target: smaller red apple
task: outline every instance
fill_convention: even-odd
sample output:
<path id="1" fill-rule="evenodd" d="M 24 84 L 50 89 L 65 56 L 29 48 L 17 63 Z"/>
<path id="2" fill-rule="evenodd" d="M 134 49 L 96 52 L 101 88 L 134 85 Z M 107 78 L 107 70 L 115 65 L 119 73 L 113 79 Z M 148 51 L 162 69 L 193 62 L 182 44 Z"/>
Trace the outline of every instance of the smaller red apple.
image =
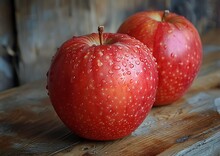
<path id="1" fill-rule="evenodd" d="M 183 96 L 183 95 L 191 85 L 197 74 L 200 68 L 202 60 L 202 46 L 201 42 L 200 37 L 196 29 L 187 19 L 183 17 L 173 13 L 169 13 L 169 11 L 148 11 L 144 12 L 140 12 L 133 15 L 126 19 L 119 28 L 118 33 L 124 33 L 134 37 L 139 40 L 145 44 L 150 48 L 153 53 L 153 55 L 156 59 L 159 77 L 158 87 L 155 104 L 153 105 L 165 105 L 170 104 L 174 102 Z"/>
<path id="2" fill-rule="evenodd" d="M 100 140 L 111 140 L 121 138 L 128 135 L 138 127 L 146 117 L 152 106 L 155 100 L 157 82 L 158 78 L 155 61 L 148 48 L 141 42 L 127 35 L 123 34 L 102 33 L 103 29 L 99 26 L 99 34 L 94 33 L 92 34 L 72 38 L 64 43 L 59 49 L 53 59 L 48 73 L 47 86 L 50 99 L 58 115 L 65 124 L 76 134 L 87 139 Z"/>

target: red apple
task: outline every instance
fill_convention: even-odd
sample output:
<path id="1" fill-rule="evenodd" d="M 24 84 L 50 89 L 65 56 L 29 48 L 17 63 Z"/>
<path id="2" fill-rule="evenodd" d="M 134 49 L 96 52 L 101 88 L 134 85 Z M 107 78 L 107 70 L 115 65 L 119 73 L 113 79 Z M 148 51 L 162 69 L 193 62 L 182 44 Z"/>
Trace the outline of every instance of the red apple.
<path id="1" fill-rule="evenodd" d="M 200 68 L 202 60 L 202 47 L 200 37 L 195 27 L 185 18 L 176 14 L 172 13 L 160 11 L 147 11 L 145 12 L 140 12 L 133 15 L 126 19 L 118 29 L 118 33 L 124 33 L 134 37 L 139 40 L 145 44 L 150 48 L 153 53 L 153 55 L 156 59 L 158 71 L 158 76 L 159 80 L 158 84 L 158 88 L 156 96 L 155 106 L 159 105 L 163 105 L 170 104 L 174 102 L 180 98 L 187 90 L 190 87 Z"/>
<path id="2" fill-rule="evenodd" d="M 48 72 L 47 87 L 50 99 L 58 115 L 65 124 L 76 134 L 87 139 L 100 140 L 111 140 L 121 138 L 128 135 L 138 127 L 146 117 L 152 106 L 155 100 L 156 91 L 158 76 L 155 60 L 146 46 L 139 41 L 124 34 L 101 33 L 101 26 L 99 34 L 95 33 L 84 36 L 74 37 L 62 44 L 52 60 L 52 63 Z"/>

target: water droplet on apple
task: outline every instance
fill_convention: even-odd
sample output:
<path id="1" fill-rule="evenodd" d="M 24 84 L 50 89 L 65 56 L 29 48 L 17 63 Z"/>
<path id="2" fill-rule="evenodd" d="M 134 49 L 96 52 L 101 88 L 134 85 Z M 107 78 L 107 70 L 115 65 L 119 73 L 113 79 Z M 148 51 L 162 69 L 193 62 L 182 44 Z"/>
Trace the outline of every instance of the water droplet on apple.
<path id="1" fill-rule="evenodd" d="M 103 84 L 106 84 L 106 80 L 104 78 L 102 81 Z"/>
<path id="2" fill-rule="evenodd" d="M 167 45 L 164 45 L 164 49 L 167 49 Z"/>
<path id="3" fill-rule="evenodd" d="M 98 85 L 97 83 L 97 87 L 101 87 L 103 85 L 99 83 Z"/>
<path id="4" fill-rule="evenodd" d="M 109 74 L 113 74 L 114 72 L 111 70 L 108 71 Z"/>
<path id="5" fill-rule="evenodd" d="M 135 66 L 133 64 L 129 64 L 129 67 L 132 68 Z"/>
<path id="6" fill-rule="evenodd" d="M 133 83 L 134 82 L 132 78 L 130 81 L 130 83 Z"/>
<path id="7" fill-rule="evenodd" d="M 184 62 L 179 62 L 179 66 L 180 64 L 182 67 L 183 63 Z"/>
<path id="8" fill-rule="evenodd" d="M 128 65 L 124 62 L 122 62 L 122 65 L 125 67 Z"/>
<path id="9" fill-rule="evenodd" d="M 125 72 L 128 74 L 126 75 L 131 75 L 131 72 L 129 71 Z"/>
<path id="10" fill-rule="evenodd" d="M 119 50 L 120 49 L 121 51 L 122 47 L 121 46 L 117 46 Z"/>
<path id="11" fill-rule="evenodd" d="M 116 70 L 120 70 L 122 68 L 120 66 L 116 65 L 115 65 L 112 67 Z"/>
<path id="12" fill-rule="evenodd" d="M 147 60 L 143 58 L 140 58 L 140 61 L 145 63 L 146 61 L 147 63 Z"/>
<path id="13" fill-rule="evenodd" d="M 122 83 L 124 84 L 125 82 L 125 77 L 124 76 L 120 78 Z M 118 82 L 119 84 L 121 83 L 119 82 Z"/>
<path id="14" fill-rule="evenodd" d="M 99 60 L 98 59 L 98 64 L 96 64 L 100 67 L 104 64 Z"/>
<path id="15" fill-rule="evenodd" d="M 174 58 L 176 56 L 172 53 L 171 52 L 171 57 Z"/>
<path id="16" fill-rule="evenodd" d="M 103 52 L 101 51 L 100 50 L 98 54 L 101 56 L 103 56 Z"/>
<path id="17" fill-rule="evenodd" d="M 139 45 L 135 45 L 135 47 L 139 49 L 141 47 Z"/>
<path id="18" fill-rule="evenodd" d="M 116 60 L 116 62 L 120 62 L 121 59 L 117 57 Z"/>
<path id="19" fill-rule="evenodd" d="M 141 63 L 139 61 L 135 61 L 135 64 L 138 65 Z"/>

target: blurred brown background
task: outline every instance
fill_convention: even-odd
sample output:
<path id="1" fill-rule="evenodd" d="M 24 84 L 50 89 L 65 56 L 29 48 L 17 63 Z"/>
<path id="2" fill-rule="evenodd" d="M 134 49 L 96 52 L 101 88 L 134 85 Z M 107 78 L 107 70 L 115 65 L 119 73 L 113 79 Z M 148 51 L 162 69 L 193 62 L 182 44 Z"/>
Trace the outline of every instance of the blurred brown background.
<path id="1" fill-rule="evenodd" d="M 197 28 L 202 38 L 204 49 L 204 51 L 208 51 L 213 48 L 220 48 L 220 13 L 219 8 L 220 4 L 220 0 L 133 0 L 51 0 L 1 0 L 0 3 L 0 91 L 40 79 L 45 79 L 47 70 L 48 70 L 51 58 L 61 44 L 63 42 L 72 36 L 81 35 L 97 31 L 97 25 L 105 25 L 105 32 L 115 32 L 124 19 L 136 12 L 147 10 L 161 10 L 168 9 L 171 11 L 182 15 L 189 19 Z"/>

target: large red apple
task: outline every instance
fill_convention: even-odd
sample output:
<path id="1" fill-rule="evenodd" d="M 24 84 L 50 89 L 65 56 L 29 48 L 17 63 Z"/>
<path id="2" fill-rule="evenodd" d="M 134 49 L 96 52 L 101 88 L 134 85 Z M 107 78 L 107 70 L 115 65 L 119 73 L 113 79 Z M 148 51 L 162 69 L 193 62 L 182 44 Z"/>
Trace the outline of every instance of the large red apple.
<path id="1" fill-rule="evenodd" d="M 202 59 L 202 47 L 200 37 L 195 27 L 185 18 L 176 14 L 172 13 L 160 11 L 148 11 L 144 12 L 140 12 L 133 15 L 126 19 L 119 28 L 118 33 L 125 33 L 136 38 L 141 41 L 149 47 L 153 53 L 153 55 L 156 59 L 158 65 L 158 69 L 159 79 L 155 105 L 163 105 L 170 104 L 179 99 L 187 90 L 190 87 L 200 68 L 201 63 Z"/>
<path id="2" fill-rule="evenodd" d="M 146 46 L 139 41 L 127 35 L 107 33 L 101 33 L 101 26 L 100 29 L 100 34 L 95 33 L 84 36 L 74 37 L 64 43 L 59 49 L 52 60 L 52 63 L 48 72 L 48 92 L 52 103 L 58 115 L 65 124 L 76 134 L 87 139 L 102 140 L 111 140 L 120 138 L 128 135 L 138 127 L 146 117 L 152 106 L 155 100 L 156 91 L 158 76 L 155 60 Z"/>

